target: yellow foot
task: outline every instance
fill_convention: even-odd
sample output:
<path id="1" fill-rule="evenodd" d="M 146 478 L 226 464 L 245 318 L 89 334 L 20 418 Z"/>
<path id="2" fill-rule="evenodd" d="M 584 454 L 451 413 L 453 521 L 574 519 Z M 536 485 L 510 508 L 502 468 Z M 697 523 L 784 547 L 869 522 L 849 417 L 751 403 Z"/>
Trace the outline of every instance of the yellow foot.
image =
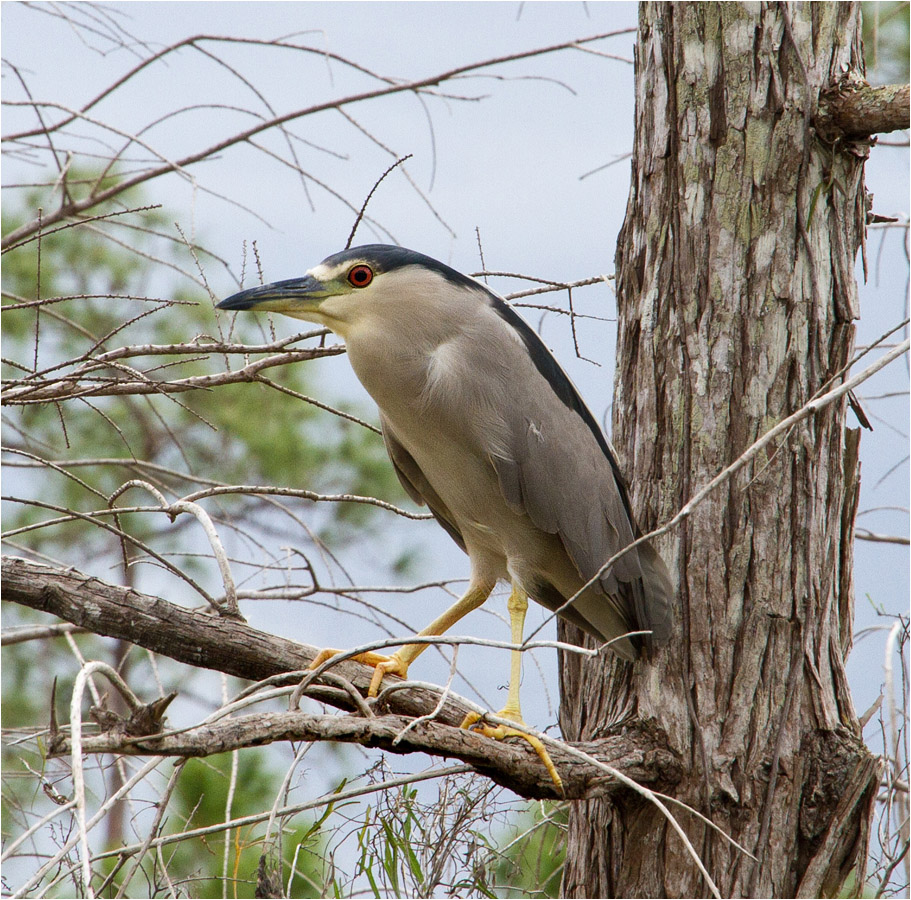
<path id="1" fill-rule="evenodd" d="M 470 713 L 465 717 L 460 727 L 496 740 L 501 740 L 507 737 L 516 736 L 523 738 L 532 746 L 546 768 L 558 790 L 563 794 L 563 784 L 554 764 L 543 743 L 535 736 L 515 728 L 503 724 L 495 726 L 481 722 L 482 716 L 476 713 Z M 498 716 L 511 719 L 519 724 L 524 724 L 520 716 L 516 716 L 512 711 L 507 708 L 498 713 Z"/>
<path id="2" fill-rule="evenodd" d="M 383 678 L 387 674 L 394 674 L 403 678 L 407 678 L 408 664 L 401 659 L 398 654 L 388 656 L 372 652 L 365 652 L 352 657 L 351 660 L 374 668 L 374 672 L 368 692 L 368 696 L 372 697 L 376 696 Z M 311 670 L 316 668 L 332 657 L 345 651 L 334 649 L 323 649 L 309 666 Z"/>

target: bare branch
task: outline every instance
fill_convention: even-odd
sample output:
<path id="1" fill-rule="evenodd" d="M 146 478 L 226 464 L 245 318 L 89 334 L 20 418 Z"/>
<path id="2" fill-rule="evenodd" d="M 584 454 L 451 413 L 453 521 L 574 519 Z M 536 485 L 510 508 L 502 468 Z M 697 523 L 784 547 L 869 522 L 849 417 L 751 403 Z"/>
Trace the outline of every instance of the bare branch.
<path id="1" fill-rule="evenodd" d="M 89 378 L 76 375 L 63 377 L 50 383 L 12 387 L 3 394 L 3 405 L 19 405 L 88 397 L 152 394 L 164 395 L 200 389 L 209 389 L 221 385 L 256 381 L 264 369 L 345 353 L 345 348 L 339 344 L 327 347 L 303 349 L 288 351 L 251 362 L 237 370 L 170 381 L 145 378 L 137 371 L 135 380 L 108 378 Z"/>
<path id="2" fill-rule="evenodd" d="M 235 620 L 186 609 L 153 596 L 95 579 L 75 570 L 49 566 L 14 557 L 2 557 L 3 598 L 48 613 L 102 635 L 122 639 L 182 662 L 258 682 L 288 672 L 306 670 L 321 650 L 250 628 Z M 407 690 L 398 695 L 390 707 L 394 713 L 412 716 L 426 715 L 434 710 L 438 698 L 417 690 Z M 336 670 L 366 695 L 373 670 L 356 662 L 340 663 Z M 437 720 L 458 726 L 471 709 L 450 699 Z M 352 708 L 348 700 L 336 702 L 339 695 L 334 693 L 327 701 L 346 710 Z M 389 684 L 399 680 L 388 675 Z"/>
<path id="3" fill-rule="evenodd" d="M 59 624 L 61 625 L 38 626 L 27 626 L 20 628 L 9 629 L 3 632 L 0 638 L 0 645 L 5 646 L 36 640 L 41 640 L 63 636 L 67 634 L 76 634 L 89 633 L 87 629 L 78 627 L 71 624 Z"/>
<path id="4" fill-rule="evenodd" d="M 134 738 L 112 733 L 83 737 L 83 751 L 163 755 L 204 755 L 281 740 L 335 740 L 385 748 L 398 753 L 424 752 L 463 759 L 494 780 L 525 797 L 558 797 L 535 752 L 523 741 L 515 744 L 493 741 L 458 727 L 473 706 L 452 694 L 440 705 L 438 691 L 403 685 L 401 690 L 389 691 L 382 701 L 392 712 L 372 719 L 298 714 L 258 714 L 205 725 L 159 738 Z M 182 662 L 257 681 L 307 668 L 319 650 L 254 630 L 239 622 L 184 609 L 164 600 L 91 578 L 74 570 L 64 570 L 12 557 L 3 557 L 4 599 L 47 612 L 103 635 L 129 641 Z M 591 743 L 579 744 L 578 749 L 617 769 L 636 781 L 672 786 L 678 764 L 659 734 L 644 724 Z M 567 797 L 597 796 L 616 788 L 615 780 L 555 742 L 552 755 L 561 772 Z M 365 694 L 373 669 L 354 662 L 340 662 L 336 669 Z M 315 686 L 310 691 L 321 700 L 344 709 L 356 708 L 346 692 Z M 426 720 L 404 733 L 413 718 L 435 714 L 435 721 Z M 68 740 L 55 746 L 54 753 L 70 753 L 73 747 Z"/>
<path id="5" fill-rule="evenodd" d="M 425 78 L 392 84 L 307 107 L 262 121 L 206 148 L 178 159 L 138 173 L 108 188 L 91 193 L 81 200 L 70 200 L 46 216 L 40 224 L 37 220 L 27 223 L 5 235 L 0 243 L 0 249 L 9 250 L 40 230 L 105 202 L 138 185 L 173 171 L 181 171 L 195 163 L 211 157 L 233 146 L 247 142 L 261 132 L 297 119 L 320 112 L 403 92 L 417 92 L 480 69 L 569 49 L 579 49 L 579 45 L 631 32 L 631 29 L 622 29 L 581 39 L 492 58 L 476 63 L 460 66 Z M 85 112 L 79 112 L 79 117 L 85 117 Z M 56 106 L 60 104 L 37 104 Z"/>
<path id="6" fill-rule="evenodd" d="M 911 544 L 911 540 L 906 537 L 898 535 L 887 535 L 871 532 L 865 529 L 856 529 L 855 536 L 858 540 L 862 540 L 877 543 L 886 543 L 907 546 Z"/>
<path id="7" fill-rule="evenodd" d="M 279 741 L 332 741 L 379 748 L 402 755 L 420 752 L 460 759 L 478 771 L 523 796 L 561 798 L 543 770 L 537 754 L 525 741 L 515 743 L 490 740 L 467 729 L 426 719 L 417 721 L 405 716 L 389 714 L 370 718 L 330 715 L 311 715 L 295 711 L 280 713 L 258 713 L 189 729 L 175 735 L 133 738 L 114 732 L 82 737 L 81 746 L 84 753 L 194 757 L 211 755 Z M 671 754 L 626 734 L 602 742 L 578 746 L 580 751 L 613 768 L 629 772 L 633 781 L 664 781 L 676 765 Z M 617 780 L 558 741 L 548 741 L 548 749 L 562 776 L 566 798 L 602 796 L 617 789 Z M 51 751 L 53 755 L 67 755 L 73 750 L 70 739 L 62 739 Z"/>

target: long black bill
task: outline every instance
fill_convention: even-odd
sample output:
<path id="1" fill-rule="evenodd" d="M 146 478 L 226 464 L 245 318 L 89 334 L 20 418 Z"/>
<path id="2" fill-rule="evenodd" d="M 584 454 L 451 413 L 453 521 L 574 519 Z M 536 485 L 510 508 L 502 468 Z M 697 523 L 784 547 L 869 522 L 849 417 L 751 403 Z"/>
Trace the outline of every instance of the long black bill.
<path id="1" fill-rule="evenodd" d="M 216 304 L 216 308 L 227 310 L 247 310 L 268 301 L 284 304 L 319 300 L 326 296 L 327 292 L 324 285 L 313 277 L 308 275 L 302 278 L 287 280 L 254 287 L 237 293 Z"/>

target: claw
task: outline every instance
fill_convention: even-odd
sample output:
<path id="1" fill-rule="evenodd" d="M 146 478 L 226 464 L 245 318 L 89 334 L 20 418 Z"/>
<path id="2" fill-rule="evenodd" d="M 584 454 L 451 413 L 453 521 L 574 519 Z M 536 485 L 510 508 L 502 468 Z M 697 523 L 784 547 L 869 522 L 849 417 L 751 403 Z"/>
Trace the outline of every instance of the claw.
<path id="1" fill-rule="evenodd" d="M 469 713 L 462 722 L 460 727 L 496 740 L 501 740 L 507 737 L 517 736 L 526 740 L 536 752 L 550 775 L 562 796 L 564 792 L 562 780 L 552 760 L 543 743 L 536 736 L 503 724 L 495 726 L 484 723 L 480 714 L 476 713 Z M 511 710 L 507 708 L 501 711 L 498 716 L 511 719 L 519 724 L 524 724 L 520 717 L 516 717 Z"/>
<path id="2" fill-rule="evenodd" d="M 398 675 L 403 678 L 407 677 L 408 664 L 400 658 L 398 653 L 388 656 L 370 651 L 353 656 L 351 660 L 375 668 L 368 692 L 368 697 L 376 696 L 383 678 L 387 674 Z M 343 651 L 328 648 L 322 650 L 310 665 L 309 669 L 315 669 L 327 660 Z"/>

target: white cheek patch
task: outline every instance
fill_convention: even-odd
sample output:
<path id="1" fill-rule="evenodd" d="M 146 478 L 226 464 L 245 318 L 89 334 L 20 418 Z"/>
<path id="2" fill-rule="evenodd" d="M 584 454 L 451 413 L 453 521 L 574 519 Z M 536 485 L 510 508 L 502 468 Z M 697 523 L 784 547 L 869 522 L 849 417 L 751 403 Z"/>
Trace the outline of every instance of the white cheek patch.
<path id="1" fill-rule="evenodd" d="M 322 282 L 326 282 L 335 278 L 342 269 L 338 266 L 331 267 L 321 263 L 306 272 L 306 274 L 313 277 Z"/>

